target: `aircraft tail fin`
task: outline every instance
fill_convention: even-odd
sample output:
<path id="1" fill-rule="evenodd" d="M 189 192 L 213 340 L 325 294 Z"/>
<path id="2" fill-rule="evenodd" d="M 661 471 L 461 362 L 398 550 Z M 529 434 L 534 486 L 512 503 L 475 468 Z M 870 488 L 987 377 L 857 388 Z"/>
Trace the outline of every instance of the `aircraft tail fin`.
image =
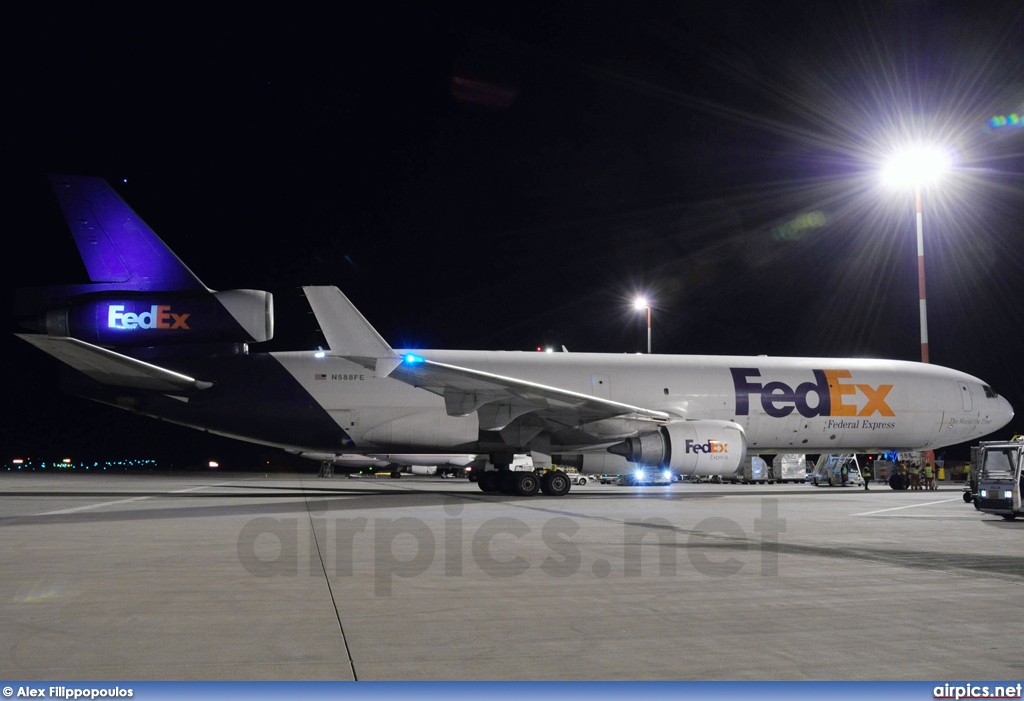
<path id="1" fill-rule="evenodd" d="M 269 341 L 273 336 L 273 294 L 260 290 L 235 290 L 217 291 L 209 290 L 104 180 L 94 177 L 55 175 L 49 178 L 91 281 L 83 284 L 36 287 L 19 290 L 15 299 L 15 314 L 23 318 L 20 325 L 45 336 L 71 339 L 106 348 L 142 348 L 174 346 L 183 353 L 216 346 L 222 351 L 238 352 L 244 343 Z M 84 357 L 80 347 L 54 340 L 42 350 L 73 348 L 77 358 Z"/>
<path id="2" fill-rule="evenodd" d="M 127 291 L 185 291 L 208 292 L 207 288 L 128 205 L 104 179 L 94 177 L 53 175 L 50 181 L 92 282 Z"/>

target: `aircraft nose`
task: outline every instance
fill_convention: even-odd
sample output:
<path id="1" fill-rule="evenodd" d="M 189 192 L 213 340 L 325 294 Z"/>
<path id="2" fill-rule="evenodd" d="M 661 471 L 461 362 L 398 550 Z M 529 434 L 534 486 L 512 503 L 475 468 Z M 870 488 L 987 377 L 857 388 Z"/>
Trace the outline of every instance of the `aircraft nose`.
<path id="1" fill-rule="evenodd" d="M 1001 428 L 1009 423 L 1014 416 L 1014 410 L 1012 406 L 1004 397 L 1000 396 L 998 398 L 998 404 L 994 414 L 994 422 L 997 424 L 998 428 Z"/>

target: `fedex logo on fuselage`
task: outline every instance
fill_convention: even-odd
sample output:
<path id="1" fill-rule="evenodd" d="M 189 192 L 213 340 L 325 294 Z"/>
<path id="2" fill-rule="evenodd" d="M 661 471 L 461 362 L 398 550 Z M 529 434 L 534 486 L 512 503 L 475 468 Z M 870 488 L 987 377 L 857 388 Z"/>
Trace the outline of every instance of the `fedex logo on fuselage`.
<path id="1" fill-rule="evenodd" d="M 750 395 L 758 395 L 763 411 L 770 416 L 780 418 L 787 416 L 795 410 L 801 415 L 808 418 L 819 416 L 855 416 L 866 417 L 877 413 L 882 416 L 896 416 L 885 400 L 894 385 L 882 383 L 876 387 L 870 385 L 843 381 L 852 379 L 851 371 L 838 369 L 812 369 L 814 380 L 798 384 L 795 388 L 777 380 L 763 384 L 752 379 L 760 377 L 760 371 L 755 368 L 730 368 L 734 383 L 737 415 L 749 415 Z"/>
<path id="2" fill-rule="evenodd" d="M 110 305 L 108 309 L 108 328 L 119 329 L 190 329 L 186 321 L 190 315 L 189 313 L 178 314 L 172 313 L 170 305 L 152 305 L 149 311 L 138 313 L 124 311 L 125 305 Z"/>

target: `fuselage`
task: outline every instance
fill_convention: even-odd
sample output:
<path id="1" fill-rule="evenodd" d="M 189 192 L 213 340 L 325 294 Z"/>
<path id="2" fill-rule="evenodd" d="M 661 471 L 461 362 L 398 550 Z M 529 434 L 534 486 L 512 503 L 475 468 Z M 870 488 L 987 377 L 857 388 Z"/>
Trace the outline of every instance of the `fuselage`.
<path id="1" fill-rule="evenodd" d="M 932 449 L 979 438 L 1003 427 L 1014 415 L 1009 403 L 978 378 L 946 367 L 894 360 L 720 356 L 693 356 L 416 350 L 423 358 L 664 412 L 676 419 L 733 421 L 745 431 L 747 451 L 752 453 L 866 451 L 890 449 Z M 309 352 L 284 352 L 215 360 L 187 359 L 167 363 L 198 377 L 217 377 L 216 385 L 188 402 L 147 397 L 136 410 L 238 438 L 308 452 L 367 453 L 475 453 L 489 450 L 476 414 L 449 416 L 443 396 L 383 376 L 345 359 Z M 551 445 L 551 453 L 597 451 L 634 429 L 610 420 L 586 427 L 591 440 Z"/>

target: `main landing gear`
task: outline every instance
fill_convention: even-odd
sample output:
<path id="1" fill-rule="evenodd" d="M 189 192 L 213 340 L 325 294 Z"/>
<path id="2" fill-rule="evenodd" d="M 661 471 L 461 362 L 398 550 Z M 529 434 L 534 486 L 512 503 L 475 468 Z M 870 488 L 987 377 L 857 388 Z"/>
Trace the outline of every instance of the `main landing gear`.
<path id="1" fill-rule="evenodd" d="M 477 483 L 481 490 L 487 493 L 499 493 L 509 495 L 526 497 L 535 495 L 541 492 L 546 495 L 559 497 L 564 496 L 571 490 L 571 480 L 567 474 L 559 470 L 552 470 L 542 473 L 531 471 L 511 471 L 506 469 L 488 470 L 479 473 Z"/>

